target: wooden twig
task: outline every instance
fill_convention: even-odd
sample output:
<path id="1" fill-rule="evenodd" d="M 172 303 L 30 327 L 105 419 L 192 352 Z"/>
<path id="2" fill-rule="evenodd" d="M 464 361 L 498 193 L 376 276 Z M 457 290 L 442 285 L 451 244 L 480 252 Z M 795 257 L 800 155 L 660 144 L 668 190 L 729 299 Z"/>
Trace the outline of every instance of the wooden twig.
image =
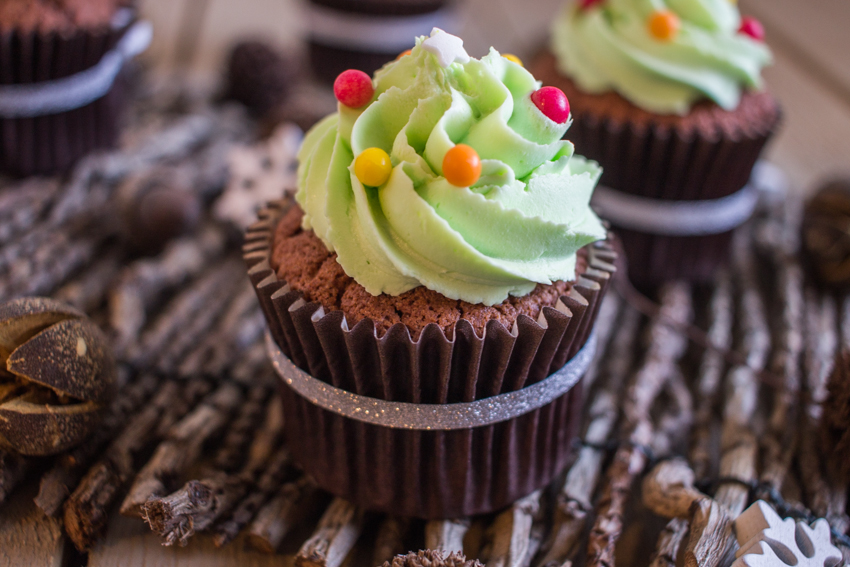
<path id="1" fill-rule="evenodd" d="M 242 388 L 227 382 L 220 386 L 193 410 L 171 428 L 165 440 L 159 445 L 151 458 L 138 474 L 121 506 L 121 513 L 130 516 L 142 516 L 142 507 L 150 498 L 167 494 L 169 490 L 169 485 L 197 461 L 205 444 L 222 431 L 228 423 L 233 412 L 243 400 Z"/>
<path id="2" fill-rule="evenodd" d="M 732 518 L 738 517 L 748 504 L 750 484 L 755 481 L 758 450 L 758 439 L 753 423 L 758 414 L 759 384 L 757 376 L 764 369 L 771 346 L 770 333 L 764 304 L 753 267 L 756 263 L 747 232 L 740 230 L 734 242 L 734 275 L 737 291 L 741 347 L 746 363 L 732 368 L 727 376 L 727 391 L 721 436 L 721 450 L 719 470 L 720 482 L 713 501 L 725 509 Z M 721 521 L 722 514 L 711 506 L 694 510 L 686 552 L 692 564 L 700 558 L 710 557 L 717 562 L 735 545 L 727 524 Z"/>
<path id="3" fill-rule="evenodd" d="M 55 516 L 60 512 L 62 505 L 93 461 L 107 445 L 120 431 L 131 418 L 154 393 L 161 383 L 161 379 L 154 375 L 146 374 L 134 381 L 121 391 L 120 395 L 113 403 L 102 423 L 90 438 L 83 444 L 58 458 L 52 468 L 42 477 L 39 492 L 35 500 L 36 505 L 49 516 Z"/>
<path id="4" fill-rule="evenodd" d="M 131 480 L 137 469 L 138 461 L 160 437 L 160 428 L 163 423 L 171 423 L 183 416 L 201 395 L 209 389 L 205 381 L 194 381 L 189 383 L 165 382 L 155 397 L 126 425 L 121 433 L 113 440 L 100 459 L 87 473 L 65 503 L 64 514 L 65 529 L 77 549 L 81 551 L 88 550 L 94 543 L 106 525 L 108 513 L 114 502 Z"/>
<path id="5" fill-rule="evenodd" d="M 650 563 L 650 567 L 676 567 L 680 547 L 686 540 L 689 524 L 687 520 L 679 518 L 673 518 L 664 528 L 658 538 L 658 541 Z"/>
<path id="6" fill-rule="evenodd" d="M 711 466 L 711 428 L 719 389 L 726 363 L 722 353 L 714 349 L 706 349 L 703 353 L 697 376 L 697 403 L 691 440 L 689 457 L 693 470 L 689 469 L 690 479 L 686 486 L 692 489 L 693 477 L 702 479 L 708 477 Z M 731 345 L 733 320 L 733 306 L 729 273 L 722 272 L 711 297 L 708 336 L 710 341 L 720 349 L 729 349 Z M 659 536 L 651 563 L 653 567 L 672 567 L 676 562 L 681 545 L 687 541 L 691 508 L 684 514 L 660 514 L 672 518 Z M 644 482 L 644 504 L 653 509 L 646 500 L 653 498 L 648 486 L 650 475 Z M 680 425 L 673 420 L 660 428 L 675 432 Z M 689 393 L 682 380 L 673 380 L 670 384 Z M 689 498 L 691 504 L 704 495 L 691 494 Z M 661 449 L 656 445 L 653 449 L 658 453 Z"/>
<path id="7" fill-rule="evenodd" d="M 201 326 L 195 323 L 196 319 L 203 318 L 208 323 L 217 315 L 220 304 L 234 282 L 239 280 L 241 269 L 238 262 L 231 260 L 211 267 L 171 300 L 138 339 L 128 349 L 128 358 L 136 365 L 143 368 L 151 367 L 160 359 L 168 355 L 175 350 L 182 350 L 205 335 L 209 330 L 208 326 Z M 212 316 L 202 314 L 209 310 L 213 312 Z M 172 340 L 178 345 L 172 347 Z"/>
<path id="8" fill-rule="evenodd" d="M 536 564 L 541 567 L 560 567 L 573 553 L 577 543 L 584 532 L 588 515 L 592 510 L 592 498 L 601 473 L 605 451 L 601 448 L 611 437 L 618 419 L 621 393 L 631 366 L 641 316 L 636 310 L 625 307 L 609 347 L 600 358 L 603 362 L 597 384 L 598 390 L 592 397 L 593 401 L 587 416 L 588 423 L 584 436 L 585 446 L 581 447 L 576 461 L 568 472 L 565 483 L 558 497 L 552 529 L 543 556 Z"/>
<path id="9" fill-rule="evenodd" d="M 589 536 L 587 562 L 588 567 L 604 566 L 609 567 L 614 566 L 614 548 L 623 528 L 623 515 L 632 490 L 633 482 L 643 471 L 648 461 L 646 449 L 652 441 L 653 429 L 650 410 L 665 382 L 673 372 L 673 367 L 683 354 L 687 344 L 687 339 L 670 328 L 665 321 L 671 319 L 684 324 L 690 317 L 691 305 L 690 290 L 685 284 L 668 284 L 661 290 L 661 312 L 650 324 L 647 335 L 647 351 L 642 364 L 636 373 L 626 395 L 623 414 L 623 435 L 625 442 L 616 452 L 612 463 L 607 472 L 605 485 L 597 507 L 597 516 Z"/>
<path id="10" fill-rule="evenodd" d="M 318 493 L 318 488 L 309 477 L 305 476 L 298 480 L 283 485 L 272 499 L 260 508 L 248 531 L 248 542 L 254 548 L 267 553 L 275 553 L 280 547 L 283 540 L 292 528 L 296 526 L 307 513 Z"/>
<path id="11" fill-rule="evenodd" d="M 265 323 L 258 305 L 255 294 L 249 286 L 245 286 L 234 298 L 230 300 L 214 331 L 209 333 L 206 338 L 184 357 L 177 370 L 179 376 L 191 376 L 203 373 L 213 376 L 221 375 L 239 354 L 246 348 L 258 340 L 264 329 Z"/>
<path id="12" fill-rule="evenodd" d="M 449 553 L 456 552 L 463 552 L 463 540 L 471 525 L 469 519 L 444 520 L 432 520 L 427 523 L 425 529 L 425 538 L 426 548 L 434 550 L 442 550 Z"/>
<path id="13" fill-rule="evenodd" d="M 302 545 L 295 558 L 295 566 L 300 567 L 339 567 L 354 546 L 361 533 L 363 518 L 363 512 L 347 501 L 336 498 L 325 512 L 312 536 Z"/>
<path id="14" fill-rule="evenodd" d="M 721 384 L 726 364 L 722 354 L 712 349 L 706 349 L 703 354 L 697 377 L 696 397 L 698 401 L 696 409 L 689 453 L 689 459 L 698 480 L 708 478 L 711 467 L 711 427 Z M 730 349 L 732 342 L 732 331 L 734 319 L 734 310 L 731 279 L 727 272 L 723 272 L 719 277 L 710 302 L 709 330 L 708 335 L 712 343 L 723 349 Z"/>
<path id="15" fill-rule="evenodd" d="M 835 358 L 838 339 L 835 301 L 829 294 L 819 298 L 815 291 L 810 288 L 806 290 L 805 345 L 804 357 L 805 379 L 804 409 L 800 416 L 800 433 L 801 441 L 798 446 L 797 460 L 802 478 L 802 484 L 808 504 L 817 517 L 826 517 L 829 513 L 830 501 L 833 496 L 824 473 L 823 463 L 827 461 L 819 446 L 822 412 L 822 404 L 828 397 L 827 383 Z"/>
<path id="16" fill-rule="evenodd" d="M 238 505 L 241 509 L 236 524 L 228 528 L 234 537 L 250 517 L 243 519 L 252 510 L 239 504 L 255 485 L 262 499 L 283 481 L 291 457 L 286 449 L 279 446 L 282 424 L 282 408 L 275 398 L 268 406 L 267 416 L 260 431 L 252 440 L 239 433 L 226 436 L 223 446 L 214 460 L 215 466 L 224 463 L 224 467 L 213 471 L 203 479 L 190 481 L 182 488 L 167 496 L 150 498 L 142 505 L 142 515 L 153 531 L 165 538 L 164 546 L 176 543 L 184 547 L 196 532 L 205 531 L 228 514 Z M 239 441 L 247 445 L 241 453 L 242 463 L 237 470 L 228 468 L 235 449 L 228 445 Z M 268 393 L 264 386 L 256 386 L 250 397 L 258 397 L 257 390 Z M 251 410 L 244 411 L 251 403 L 242 405 L 242 417 L 250 416 Z"/>
<path id="17" fill-rule="evenodd" d="M 254 435 L 263 421 L 267 406 L 271 406 L 273 402 L 269 402 L 270 390 L 266 384 L 259 384 L 249 389 L 245 400 L 239 408 L 236 416 L 228 428 L 221 444 L 214 458 L 213 466 L 215 471 L 232 472 L 237 470 L 243 466 L 245 457 Z"/>
<path id="18" fill-rule="evenodd" d="M 85 312 L 90 312 L 101 306 L 104 302 L 108 293 L 121 270 L 121 261 L 124 257 L 121 248 L 115 247 L 105 252 L 93 263 L 76 278 L 63 285 L 54 295 L 55 298 L 65 302 Z"/>
<path id="19" fill-rule="evenodd" d="M 404 542 L 411 525 L 410 519 L 389 516 L 382 521 L 378 529 L 378 533 L 375 540 L 374 548 L 372 559 L 372 565 L 381 565 L 386 561 L 391 561 L 393 557 L 400 553 L 404 553 L 407 549 Z"/>
<path id="20" fill-rule="evenodd" d="M 541 491 L 538 490 L 514 503 L 511 507 L 498 515 L 489 530 L 491 542 L 490 550 L 487 559 L 487 565 L 491 567 L 523 567 L 527 565 L 536 552 L 540 540 L 535 538 L 532 529 L 533 524 L 540 519 L 541 510 L 540 503 Z"/>
<path id="21" fill-rule="evenodd" d="M 153 310 L 164 294 L 188 281 L 214 262 L 215 258 L 222 254 L 226 242 L 225 235 L 217 228 L 209 224 L 200 230 L 197 235 L 174 241 L 156 258 L 134 262 L 122 272 L 109 298 L 109 309 L 110 325 L 115 335 L 116 350 L 120 353 L 126 352 L 137 338 Z"/>
<path id="22" fill-rule="evenodd" d="M 257 481 L 253 490 L 237 505 L 228 519 L 220 523 L 215 529 L 214 543 L 217 547 L 221 547 L 233 540 L 246 525 L 253 520 L 258 511 L 285 478 L 290 465 L 290 457 L 287 449 L 281 448 L 271 457 L 267 467 Z"/>
<path id="23" fill-rule="evenodd" d="M 801 381 L 800 362 L 804 344 L 802 332 L 804 323 L 803 272 L 798 261 L 778 249 L 774 254 L 777 273 L 777 298 L 781 316 L 776 345 L 771 363 L 772 372 L 782 377 L 781 387 L 774 395 L 774 404 L 769 418 L 766 434 L 760 437 L 762 448 L 762 466 L 761 481 L 781 491 L 795 451 L 798 440 L 795 429 L 786 426 L 798 419 L 798 402 Z"/>

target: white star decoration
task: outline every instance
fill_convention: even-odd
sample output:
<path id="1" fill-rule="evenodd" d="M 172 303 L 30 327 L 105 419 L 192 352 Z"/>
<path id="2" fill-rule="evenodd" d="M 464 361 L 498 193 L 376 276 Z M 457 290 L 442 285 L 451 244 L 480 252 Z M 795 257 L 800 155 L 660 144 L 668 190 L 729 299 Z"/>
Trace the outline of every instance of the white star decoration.
<path id="1" fill-rule="evenodd" d="M 435 27 L 432 31 L 429 38 L 422 43 L 422 47 L 427 51 L 435 55 L 441 67 L 446 68 L 456 61 L 466 63 L 470 61 L 470 57 L 463 47 L 463 40 L 460 38 Z"/>
<path id="2" fill-rule="evenodd" d="M 820 519 L 813 523 L 811 527 L 802 522 L 796 522 L 790 518 L 782 520 L 774 510 L 764 501 L 758 500 L 735 520 L 737 538 L 740 548 L 736 554 L 737 559 L 732 567 L 836 567 L 842 560 L 841 552 L 831 543 L 829 526 L 826 520 Z"/>

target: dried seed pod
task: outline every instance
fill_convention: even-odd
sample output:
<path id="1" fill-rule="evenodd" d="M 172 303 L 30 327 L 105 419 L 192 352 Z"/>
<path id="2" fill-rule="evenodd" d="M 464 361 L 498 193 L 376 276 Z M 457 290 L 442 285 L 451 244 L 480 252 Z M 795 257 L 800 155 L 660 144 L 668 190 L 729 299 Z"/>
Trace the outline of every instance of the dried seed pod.
<path id="1" fill-rule="evenodd" d="M 46 298 L 23 298 L 0 305 L 0 447 L 26 455 L 46 455 L 62 452 L 84 440 L 99 423 L 102 410 L 114 395 L 116 376 L 116 366 L 104 334 L 84 314 L 65 304 Z"/>
<path id="2" fill-rule="evenodd" d="M 844 287 L 850 284 L 850 180 L 837 180 L 825 185 L 807 202 L 802 225 L 802 235 L 807 254 L 815 273 L 822 283 L 832 286 Z"/>

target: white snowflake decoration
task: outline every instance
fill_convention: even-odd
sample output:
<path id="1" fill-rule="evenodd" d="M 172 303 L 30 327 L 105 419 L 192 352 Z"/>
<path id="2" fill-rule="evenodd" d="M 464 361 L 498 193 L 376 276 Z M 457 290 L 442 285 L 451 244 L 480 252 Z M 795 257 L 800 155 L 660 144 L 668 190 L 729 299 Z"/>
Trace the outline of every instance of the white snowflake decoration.
<path id="1" fill-rule="evenodd" d="M 285 191 L 296 189 L 297 153 L 304 133 L 295 124 L 285 123 L 276 129 L 268 141 L 252 146 L 242 146 L 234 147 L 229 156 L 230 180 L 224 192 L 216 202 L 213 211 L 216 218 L 233 224 L 241 229 L 246 228 L 256 220 L 256 213 L 263 206 L 270 201 L 282 198 Z"/>
<path id="2" fill-rule="evenodd" d="M 789 518 L 784 520 L 766 502 L 758 500 L 734 521 L 740 548 L 736 555 L 737 559 L 732 567 L 835 567 L 842 562 L 841 552 L 831 543 L 829 526 L 826 520 L 820 519 L 810 526 Z"/>
<path id="3" fill-rule="evenodd" d="M 425 40 L 422 44 L 423 49 L 435 55 L 441 67 L 446 68 L 456 61 L 463 63 L 469 63 L 470 57 L 463 47 L 463 40 L 456 36 L 448 33 L 439 28 L 434 27 L 429 38 Z"/>

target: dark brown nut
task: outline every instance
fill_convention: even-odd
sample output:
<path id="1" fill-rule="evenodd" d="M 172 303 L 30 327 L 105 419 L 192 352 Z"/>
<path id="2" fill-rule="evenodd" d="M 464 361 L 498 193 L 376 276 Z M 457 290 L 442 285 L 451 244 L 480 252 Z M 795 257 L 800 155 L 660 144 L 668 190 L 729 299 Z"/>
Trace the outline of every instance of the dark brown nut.
<path id="1" fill-rule="evenodd" d="M 802 237 L 808 259 L 818 279 L 825 285 L 837 287 L 844 287 L 850 284 L 850 180 L 836 180 L 823 186 L 806 204 L 802 226 Z"/>
<path id="2" fill-rule="evenodd" d="M 46 298 L 23 298 L 0 305 L 0 447 L 27 455 L 47 455 L 61 452 L 82 442 L 98 425 L 104 408 L 114 395 L 116 376 L 116 364 L 109 350 L 107 337 L 84 314 L 62 303 Z"/>
<path id="3" fill-rule="evenodd" d="M 202 205 L 198 194 L 193 188 L 193 180 L 185 169 L 165 166 L 128 178 L 117 191 L 116 198 L 124 220 L 123 229 L 130 244 L 140 252 L 151 255 L 160 252 L 170 241 L 191 231 L 196 227 L 201 217 Z"/>

